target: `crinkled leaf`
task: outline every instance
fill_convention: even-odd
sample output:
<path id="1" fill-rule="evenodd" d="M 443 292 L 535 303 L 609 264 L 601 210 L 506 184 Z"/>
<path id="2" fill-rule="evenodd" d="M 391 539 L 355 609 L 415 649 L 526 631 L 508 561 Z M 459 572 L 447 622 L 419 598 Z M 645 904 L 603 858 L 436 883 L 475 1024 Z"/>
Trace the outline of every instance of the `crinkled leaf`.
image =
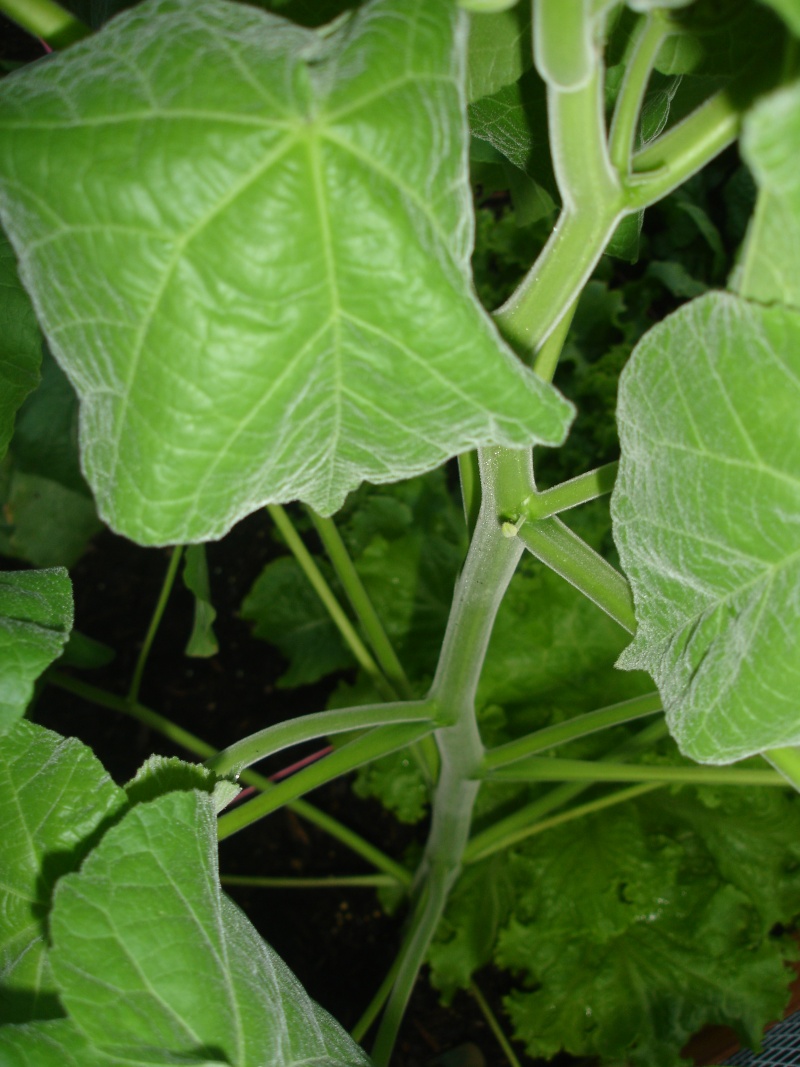
<path id="1" fill-rule="evenodd" d="M 430 953 L 433 982 L 449 997 L 492 959 L 515 974 L 515 988 L 507 1002 L 517 1033 L 533 1056 L 550 1056 L 563 1048 L 579 1056 L 599 1056 L 608 1061 L 674 1067 L 685 1039 L 708 1021 L 733 1025 L 747 1041 L 756 1042 L 764 1023 L 782 1012 L 790 973 L 782 964 L 795 953 L 789 940 L 771 938 L 773 926 L 796 914 L 800 901 L 800 807 L 795 796 L 774 789 L 704 789 L 653 793 L 608 812 L 554 829 L 466 870 L 456 887 Z M 673 749 L 656 758 L 673 764 L 678 758 Z"/>
<path id="2" fill-rule="evenodd" d="M 102 528 L 92 500 L 81 492 L 76 492 L 49 478 L 27 473 L 19 468 L 13 455 L 8 455 L 0 468 L 0 503 L 4 520 L 0 526 L 0 553 L 13 558 L 23 559 L 39 567 L 72 567 L 85 552 L 90 541 Z"/>
<path id="3" fill-rule="evenodd" d="M 800 441 L 797 414 L 800 409 L 800 314 L 779 307 L 765 308 L 728 295 L 712 294 L 695 300 L 657 326 L 639 344 L 621 379 L 618 415 L 623 456 L 612 502 L 615 536 L 623 566 L 633 588 L 638 626 L 636 638 L 620 659 L 622 668 L 646 668 L 657 682 L 673 735 L 686 755 L 703 762 L 726 763 L 769 748 L 800 742 L 800 673 L 797 656 L 800 621 Z"/>
<path id="4" fill-rule="evenodd" d="M 0 935 L 0 974 L 4 995 L 0 999 L 0 1019 L 3 1023 L 62 1016 L 46 952 L 45 940 L 47 916 L 55 883 L 66 872 L 77 868 L 101 830 L 126 804 L 125 793 L 116 787 L 90 749 L 74 739 L 67 739 L 23 719 L 2 735 L 2 757 L 0 761 Z"/>
<path id="5" fill-rule="evenodd" d="M 735 284 L 741 295 L 765 303 L 779 302 L 800 310 L 800 179 L 796 162 L 796 147 L 800 141 L 800 85 L 794 85 L 762 100 L 747 117 L 742 142 L 742 151 L 757 180 L 760 189 L 756 211 L 748 236 L 744 259 L 737 273 Z"/>
<path id="6" fill-rule="evenodd" d="M 208 658 L 215 655 L 220 649 L 212 627 L 217 613 L 212 604 L 205 545 L 189 545 L 186 550 L 183 572 L 184 585 L 194 594 L 195 606 L 193 628 L 185 651 L 188 656 Z"/>
<path id="7" fill-rule="evenodd" d="M 5 454 L 14 428 L 15 416 L 24 399 L 36 386 L 39 380 L 39 368 L 41 360 L 41 336 L 30 299 L 19 281 L 14 252 L 4 233 L 0 230 L 0 460 Z"/>
<path id="8" fill-rule="evenodd" d="M 35 680 L 61 653 L 72 625 L 73 611 L 71 584 L 67 573 L 62 567 L 48 570 L 0 573 L 0 732 L 23 714 L 31 698 Z"/>
<path id="9" fill-rule="evenodd" d="M 293 558 L 285 557 L 271 562 L 265 566 L 243 602 L 241 609 L 242 617 L 253 623 L 253 635 L 275 645 L 288 660 L 288 668 L 275 683 L 281 688 L 292 688 L 313 683 L 333 672 L 353 666 L 354 660 L 330 616 L 298 564 Z M 330 575 L 330 570 L 324 561 L 319 561 L 324 573 Z"/>
<path id="10" fill-rule="evenodd" d="M 361 480 L 385 482 L 410 477 L 478 444 L 522 445 L 562 440 L 572 414 L 569 404 L 517 361 L 473 296 L 469 272 L 472 227 L 461 70 L 466 17 L 451 4 L 419 0 L 373 0 L 333 30 L 318 33 L 226 0 L 148 0 L 89 39 L 3 83 L 0 207 L 51 347 L 80 395 L 83 464 L 103 517 L 116 529 L 147 544 L 209 540 L 262 504 L 299 498 L 329 515 Z"/>
<path id="11" fill-rule="evenodd" d="M 701 839 L 678 821 L 656 818 L 654 828 L 661 832 L 647 833 L 647 818 L 629 805 L 539 836 L 531 848 L 511 858 L 519 891 L 514 913 L 501 933 L 496 957 L 503 967 L 522 972 L 533 991 L 517 990 L 505 1001 L 517 1034 L 532 1056 L 550 1056 L 562 1048 L 577 1056 L 595 1056 L 650 1067 L 674 1067 L 684 1042 L 706 1022 L 733 1026 L 744 1039 L 756 1044 L 767 1021 L 780 1015 L 787 998 L 787 971 L 782 961 L 791 948 L 762 935 L 763 922 L 748 893 L 721 878 Z M 794 874 L 794 907 L 800 902 Z"/>
<path id="12" fill-rule="evenodd" d="M 77 873 L 60 881 L 51 917 L 52 963 L 67 1012 L 94 1045 L 112 1055 L 119 1051 L 127 1056 L 153 1050 L 220 1061 L 238 1067 L 256 1063 L 285 1067 L 301 1063 L 367 1067 L 367 1058 L 332 1019 L 308 998 L 295 978 L 221 890 L 217 870 L 216 827 L 212 798 L 201 792 L 172 792 L 151 802 L 137 805 L 105 835 Z"/>
<path id="13" fill-rule="evenodd" d="M 131 805 L 153 800 L 169 792 L 197 790 L 211 794 L 217 813 L 227 806 L 240 792 L 240 787 L 235 783 L 219 776 L 203 765 L 187 762 L 176 757 L 165 757 L 157 754 L 149 757 L 137 771 L 135 776 L 123 787 Z"/>
<path id="14" fill-rule="evenodd" d="M 471 102 L 495 93 L 500 89 L 517 81 L 533 64 L 530 5 L 522 1 L 506 11 L 471 15 L 470 22 L 467 67 L 467 99 Z"/>

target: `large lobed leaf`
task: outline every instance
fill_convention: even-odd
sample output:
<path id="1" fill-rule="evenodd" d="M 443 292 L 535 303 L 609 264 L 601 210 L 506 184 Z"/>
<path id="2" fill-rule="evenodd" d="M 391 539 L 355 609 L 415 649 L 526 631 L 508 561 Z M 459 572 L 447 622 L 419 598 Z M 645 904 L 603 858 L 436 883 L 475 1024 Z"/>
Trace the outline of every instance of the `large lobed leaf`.
<path id="1" fill-rule="evenodd" d="M 466 18 L 450 1 L 374 0 L 332 28 L 315 32 L 226 0 L 149 0 L 68 51 L 5 82 L 1 90 L 0 207 L 50 344 L 80 395 L 83 466 L 102 514 L 114 528 L 146 544 L 218 538 L 238 518 L 266 502 L 300 498 L 329 515 L 359 481 L 387 482 L 418 473 L 478 444 L 559 443 L 569 423 L 572 408 L 514 358 L 473 296 L 469 271 L 473 221 L 467 171 L 463 78 Z"/>
<path id="2" fill-rule="evenodd" d="M 688 304 L 651 331 L 639 344 L 621 379 L 618 414 L 623 459 L 612 501 L 616 542 L 634 593 L 638 626 L 636 638 L 618 662 L 623 668 L 646 668 L 657 681 L 672 733 L 684 753 L 703 762 L 726 763 L 772 747 L 800 743 L 800 665 L 796 654 L 800 635 L 800 445 L 797 414 L 800 409 L 800 314 L 781 307 L 762 307 L 729 295 L 713 294 Z"/>
<path id="3" fill-rule="evenodd" d="M 207 793 L 174 792 L 133 808 L 90 855 L 79 873 L 64 878 L 57 889 L 51 921 L 53 966 L 69 1016 L 96 1049 L 127 1059 L 164 1049 L 160 1063 L 170 1063 L 170 1055 L 248 1067 L 252 1064 L 367 1067 L 368 1059 L 330 1017 L 308 998 L 296 979 L 259 936 L 242 913 L 221 891 L 217 872 L 215 803 Z"/>

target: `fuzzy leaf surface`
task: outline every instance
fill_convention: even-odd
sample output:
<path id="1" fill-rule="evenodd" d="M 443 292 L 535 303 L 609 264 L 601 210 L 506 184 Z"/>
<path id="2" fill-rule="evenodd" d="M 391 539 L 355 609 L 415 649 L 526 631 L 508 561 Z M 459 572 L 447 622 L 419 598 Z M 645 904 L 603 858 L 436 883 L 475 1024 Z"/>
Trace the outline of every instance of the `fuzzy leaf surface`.
<path id="1" fill-rule="evenodd" d="M 759 195 L 755 213 L 748 233 L 746 254 L 735 278 L 735 288 L 745 297 L 765 303 L 778 302 L 800 310 L 800 181 L 796 165 L 796 146 L 800 141 L 800 86 L 795 85 L 772 94 L 761 101 L 747 117 L 742 142 L 742 153 L 758 182 Z"/>
<path id="2" fill-rule="evenodd" d="M 33 693 L 33 684 L 38 677 L 60 654 L 67 640 L 73 619 L 72 589 L 68 574 L 62 567 L 47 570 L 0 573 L 0 732 L 24 713 Z"/>
<path id="3" fill-rule="evenodd" d="M 624 570 L 632 584 L 638 624 L 637 636 L 619 660 L 619 667 L 647 669 L 658 683 L 671 731 L 684 753 L 701 762 L 727 763 L 766 749 L 800 742 L 800 666 L 796 655 L 800 633 L 800 440 L 797 413 L 800 408 L 800 314 L 780 307 L 766 308 L 729 295 L 711 294 L 688 304 L 651 331 L 639 344 L 621 377 L 618 416 L 623 457 L 612 501 L 615 536 Z"/>
<path id="4" fill-rule="evenodd" d="M 466 17 L 450 2 L 372 0 L 332 30 L 312 31 L 227 0 L 149 0 L 60 55 L 5 81 L 1 90 L 0 208 L 50 345 L 80 396 L 82 462 L 102 516 L 113 528 L 145 544 L 192 542 L 218 538 L 239 518 L 265 503 L 301 499 L 328 516 L 361 481 L 389 482 L 421 472 L 479 444 L 560 443 L 571 419 L 572 407 L 514 357 L 473 295 L 469 267 L 473 225 L 467 165 L 463 78 Z"/>
<path id="5" fill-rule="evenodd" d="M 368 1067 L 367 1058 L 332 1019 L 308 998 L 295 978 L 220 888 L 217 867 L 216 822 L 212 797 L 201 792 L 174 792 L 135 807 L 110 829 L 77 873 L 62 880 L 56 894 L 51 923 L 53 968 L 69 1015 L 93 1045 L 110 1055 L 133 1056 L 153 1051 L 244 1067 L 260 1062 L 280 1067 L 305 1064 L 321 1067 Z"/>
<path id="6" fill-rule="evenodd" d="M 115 785 L 90 749 L 74 739 L 67 739 L 23 719 L 3 734 L 0 772 L 0 976 L 5 994 L 0 1000 L 0 1019 L 4 1023 L 57 1017 L 64 1014 L 58 1002 L 46 950 L 46 921 L 55 882 L 66 872 L 77 868 L 89 849 L 94 834 L 127 804 L 124 792 Z"/>

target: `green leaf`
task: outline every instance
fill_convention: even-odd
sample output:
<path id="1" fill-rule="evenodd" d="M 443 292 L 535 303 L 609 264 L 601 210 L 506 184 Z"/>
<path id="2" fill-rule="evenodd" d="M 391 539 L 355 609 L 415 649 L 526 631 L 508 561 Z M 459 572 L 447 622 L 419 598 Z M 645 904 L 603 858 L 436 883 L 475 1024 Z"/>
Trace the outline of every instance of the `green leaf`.
<path id="1" fill-rule="evenodd" d="M 298 1062 L 367 1067 L 368 1060 L 335 1022 L 309 999 L 283 963 L 262 940 L 238 908 L 220 890 L 216 858 L 216 826 L 212 799 L 203 792 L 174 792 L 133 808 L 105 837 L 84 863 L 81 871 L 62 880 L 57 889 L 51 922 L 53 967 L 67 1012 L 93 1045 L 110 1054 L 140 1055 L 149 1049 L 213 1060 L 240 1067 L 258 1063 L 287 1067 Z"/>
<path id="2" fill-rule="evenodd" d="M 361 481 L 388 482 L 421 472 L 479 444 L 559 443 L 570 421 L 571 407 L 513 356 L 474 297 L 469 272 L 472 226 L 461 69 L 466 18 L 452 4 L 420 0 L 374 0 L 329 31 L 304 30 L 255 9 L 218 0 L 148 0 L 89 39 L 3 83 L 0 164 L 3 215 L 50 344 L 81 398 L 82 461 L 102 516 L 112 527 L 144 543 L 194 542 L 218 537 L 243 515 L 265 503 L 301 499 L 328 516 Z M 203 75 L 198 77 L 196 55 L 204 54 Z M 56 158 L 61 180 L 51 181 Z"/>
<path id="3" fill-rule="evenodd" d="M 331 618 L 297 562 L 293 558 L 283 557 L 266 565 L 244 600 L 241 609 L 241 616 L 254 624 L 253 635 L 275 645 L 288 660 L 288 669 L 277 680 L 278 687 L 291 688 L 311 684 L 333 672 L 353 666 L 354 660 Z M 324 561 L 318 561 L 326 577 L 330 579 L 333 573 Z"/>
<path id="4" fill-rule="evenodd" d="M 471 102 L 493 94 L 518 80 L 523 73 L 533 66 L 533 58 L 530 4 L 522 1 L 507 11 L 482 14 L 471 14 L 470 21 L 467 67 L 467 99 Z"/>
<path id="5" fill-rule="evenodd" d="M 0 460 L 5 455 L 14 427 L 15 416 L 26 395 L 35 388 L 39 380 L 39 368 L 41 360 L 41 336 L 30 300 L 19 281 L 14 252 L 4 233 L 0 230 Z"/>
<path id="6" fill-rule="evenodd" d="M 70 579 L 65 569 L 0 573 L 0 733 L 22 715 L 31 699 L 35 680 L 61 654 L 73 622 L 73 609 Z"/>
<path id="7" fill-rule="evenodd" d="M 55 481 L 65 488 L 89 498 L 91 494 L 80 469 L 78 438 L 79 397 L 45 345 L 42 352 L 41 379 L 37 389 L 27 398 L 18 415 L 12 445 L 14 459 L 21 469 L 27 473 Z"/>
<path id="8" fill-rule="evenodd" d="M 81 669 L 96 669 L 106 666 L 114 660 L 116 653 L 113 648 L 74 629 L 70 633 L 59 661 L 59 666 L 72 666 Z"/>
<path id="9" fill-rule="evenodd" d="M 203 765 L 187 762 L 176 757 L 167 757 L 152 754 L 137 771 L 135 776 L 124 787 L 129 802 L 133 805 L 153 800 L 169 792 L 197 790 L 211 794 L 217 813 L 226 807 L 240 792 L 240 788 L 236 783 L 221 777 Z"/>
<path id="10" fill-rule="evenodd" d="M 217 654 L 219 646 L 212 627 L 217 613 L 212 604 L 205 545 L 191 545 L 186 548 L 183 572 L 184 585 L 195 595 L 195 609 L 193 627 L 185 652 L 187 656 L 206 658 Z"/>
<path id="11" fill-rule="evenodd" d="M 550 155 L 547 120 L 546 86 L 536 71 L 531 69 L 518 81 L 505 86 L 490 96 L 486 96 L 470 104 L 468 111 L 470 126 L 473 137 L 488 143 L 507 160 L 542 187 L 552 196 L 557 197 L 557 188 Z"/>
<path id="12" fill-rule="evenodd" d="M 47 916 L 55 883 L 64 873 L 77 868 L 102 830 L 126 806 L 125 794 L 113 783 L 90 749 L 74 739 L 67 739 L 23 719 L 2 735 L 2 759 L 0 763 L 0 844 L 2 880 L 0 887 L 0 975 L 4 994 L 0 1001 L 0 1020 L 4 1023 L 63 1016 L 46 952 Z"/>
<path id="13" fill-rule="evenodd" d="M 800 140 L 800 85 L 794 85 L 764 98 L 747 117 L 742 138 L 742 152 L 760 187 L 756 210 L 748 235 L 742 263 L 736 273 L 734 286 L 743 296 L 765 303 L 779 302 L 800 310 L 800 179 L 797 174 L 796 147 Z"/>
<path id="14" fill-rule="evenodd" d="M 57 481 L 23 472 L 9 454 L 0 469 L 0 503 L 5 521 L 0 527 L 0 553 L 15 558 L 23 559 L 39 567 L 72 567 L 85 552 L 89 542 L 102 528 L 92 500 L 82 493 L 67 489 Z"/>
<path id="15" fill-rule="evenodd" d="M 672 733 L 684 753 L 701 762 L 726 763 L 772 747 L 800 742 L 797 650 L 800 627 L 796 593 L 800 579 L 800 446 L 797 413 L 800 408 L 800 314 L 777 307 L 765 308 L 725 294 L 711 294 L 688 304 L 651 331 L 638 345 L 621 379 L 618 415 L 623 456 L 612 501 L 615 537 L 634 595 L 638 628 L 635 640 L 620 658 L 619 667 L 647 669 L 657 681 Z"/>
<path id="16" fill-rule="evenodd" d="M 527 988 L 514 991 L 505 1002 L 517 1033 L 532 1057 L 551 1056 L 562 1048 L 572 1054 L 650 1067 L 675 1067 L 685 1041 L 707 1022 L 731 1026 L 750 1044 L 758 1043 L 765 1023 L 781 1014 L 787 998 L 787 972 L 782 960 L 792 949 L 763 935 L 763 920 L 748 893 L 722 878 L 702 839 L 662 802 L 652 817 L 646 805 L 628 805 L 539 836 L 531 847 L 510 857 L 517 894 L 514 910 L 500 934 L 496 957 L 500 965 L 523 974 Z M 796 873 L 792 877 L 794 908 L 800 901 Z M 716 818 L 730 827 L 720 811 Z"/>

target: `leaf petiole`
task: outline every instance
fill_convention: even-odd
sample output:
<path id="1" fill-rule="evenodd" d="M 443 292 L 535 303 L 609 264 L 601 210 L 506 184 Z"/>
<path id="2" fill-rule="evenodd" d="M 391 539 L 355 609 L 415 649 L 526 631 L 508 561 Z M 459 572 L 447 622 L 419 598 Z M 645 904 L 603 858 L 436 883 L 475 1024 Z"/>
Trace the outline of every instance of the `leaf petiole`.
<path id="1" fill-rule="evenodd" d="M 654 714 L 662 710 L 661 698 L 657 691 L 622 702 L 592 711 L 544 728 L 491 750 L 484 756 L 483 771 L 487 776 L 524 758 L 598 731 Z"/>

